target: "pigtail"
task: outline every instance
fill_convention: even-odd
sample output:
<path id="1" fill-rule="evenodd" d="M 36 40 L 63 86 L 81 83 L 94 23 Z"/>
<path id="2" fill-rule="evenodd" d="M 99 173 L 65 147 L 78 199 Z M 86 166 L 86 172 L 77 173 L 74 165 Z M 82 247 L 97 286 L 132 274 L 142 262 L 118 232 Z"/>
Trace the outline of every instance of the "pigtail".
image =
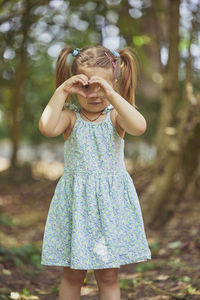
<path id="1" fill-rule="evenodd" d="M 127 46 L 119 51 L 118 51 L 120 55 L 121 59 L 121 63 L 120 67 L 121 71 L 119 81 L 119 85 L 120 95 L 136 108 L 137 108 L 136 104 L 135 103 L 135 92 L 137 76 L 137 63 L 136 54 L 132 48 Z"/>
<path id="2" fill-rule="evenodd" d="M 68 57 L 69 54 L 73 53 L 73 49 L 69 46 L 68 46 L 64 48 L 63 48 L 60 53 L 57 60 L 56 65 L 56 88 L 57 88 L 66 80 L 70 77 L 70 71 L 69 66 L 67 61 Z"/>

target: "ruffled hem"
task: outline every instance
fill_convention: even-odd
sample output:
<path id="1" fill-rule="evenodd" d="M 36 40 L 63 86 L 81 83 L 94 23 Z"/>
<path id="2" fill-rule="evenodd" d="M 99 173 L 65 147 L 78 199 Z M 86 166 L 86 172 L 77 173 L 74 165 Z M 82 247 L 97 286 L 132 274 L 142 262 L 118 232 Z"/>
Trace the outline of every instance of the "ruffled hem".
<path id="1" fill-rule="evenodd" d="M 92 270 L 96 269 L 115 268 L 120 268 L 121 265 L 143 262 L 152 259 L 151 255 L 145 255 L 137 257 L 132 256 L 128 255 L 124 257 L 124 255 L 122 255 L 120 259 L 119 258 L 118 263 L 112 263 L 97 265 L 99 264 L 94 265 L 86 264 L 76 265 L 64 262 L 59 262 L 55 260 L 47 261 L 43 260 L 41 263 L 42 265 L 49 266 L 58 266 L 65 267 L 67 266 L 73 269 L 77 269 Z"/>

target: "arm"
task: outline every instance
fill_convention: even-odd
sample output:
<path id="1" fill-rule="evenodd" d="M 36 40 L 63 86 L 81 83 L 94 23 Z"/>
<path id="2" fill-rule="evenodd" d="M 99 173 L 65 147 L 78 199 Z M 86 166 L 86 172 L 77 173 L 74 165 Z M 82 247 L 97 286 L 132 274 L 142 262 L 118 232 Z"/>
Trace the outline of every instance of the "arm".
<path id="1" fill-rule="evenodd" d="M 120 127 L 125 130 L 129 134 L 137 136 L 141 135 L 146 131 L 146 127 L 147 127 L 145 118 L 129 103 L 122 97 L 116 92 L 113 89 L 113 92 L 109 95 L 108 99 L 110 103 L 114 106 L 117 112 L 116 120 Z"/>
<path id="2" fill-rule="evenodd" d="M 80 85 L 84 85 L 88 83 L 88 80 L 85 74 L 79 74 L 71 77 L 65 81 L 57 88 L 43 112 L 38 125 L 40 132 L 44 135 L 50 137 L 54 137 L 59 135 L 65 131 L 70 125 L 71 121 L 70 115 L 68 110 L 63 110 L 64 104 L 68 97 L 70 93 L 77 93 L 85 97 L 86 96 L 85 92 L 81 89 Z"/>
<path id="3" fill-rule="evenodd" d="M 45 136 L 50 137 L 54 137 L 59 135 L 65 131 L 66 129 L 70 124 L 70 119 L 68 114 L 66 110 L 63 110 L 63 107 L 66 100 L 68 96 L 68 93 L 64 92 L 63 89 L 58 89 L 55 90 L 55 91 L 49 102 L 45 108 L 42 114 L 38 124 L 39 129 L 41 133 Z"/>

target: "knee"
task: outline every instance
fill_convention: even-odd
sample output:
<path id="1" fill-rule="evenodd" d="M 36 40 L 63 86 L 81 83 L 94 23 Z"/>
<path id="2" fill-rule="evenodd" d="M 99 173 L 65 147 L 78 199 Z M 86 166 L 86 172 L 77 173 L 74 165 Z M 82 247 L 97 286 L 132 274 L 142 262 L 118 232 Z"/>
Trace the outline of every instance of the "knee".
<path id="1" fill-rule="evenodd" d="M 72 269 L 69 267 L 64 267 L 63 274 L 62 278 L 72 285 L 82 285 L 85 278 L 87 274 L 87 270 L 82 270 Z"/>
<path id="2" fill-rule="evenodd" d="M 104 269 L 98 270 L 94 270 L 94 274 L 97 282 L 99 283 L 108 284 L 116 283 L 118 280 L 118 267 L 117 269 L 113 268 L 109 269 Z"/>

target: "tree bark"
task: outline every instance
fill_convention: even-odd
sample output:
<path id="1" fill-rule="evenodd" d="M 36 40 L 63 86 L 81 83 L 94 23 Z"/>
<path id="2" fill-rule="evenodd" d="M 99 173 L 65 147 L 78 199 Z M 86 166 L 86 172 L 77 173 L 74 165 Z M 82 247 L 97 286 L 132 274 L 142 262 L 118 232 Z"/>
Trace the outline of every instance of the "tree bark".
<path id="1" fill-rule="evenodd" d="M 157 156 L 154 168 L 154 177 L 141 200 L 142 207 L 145 217 L 145 223 L 152 227 L 156 228 L 163 225 L 172 217 L 177 205 L 181 202 L 188 187 L 197 170 L 200 145 L 199 135 L 200 131 L 200 94 L 194 96 L 191 83 L 191 54 L 189 54 L 187 61 L 186 71 L 185 90 L 181 105 L 181 110 L 177 113 L 177 104 L 179 101 L 179 83 L 178 79 L 179 57 L 178 45 L 179 39 L 179 9 L 180 1 L 170 1 L 169 50 L 168 62 L 164 76 L 163 93 L 163 98 L 160 117 L 160 125 L 158 129 L 157 140 Z M 190 45 L 192 41 L 194 30 L 194 25 L 191 32 Z"/>
<path id="2" fill-rule="evenodd" d="M 160 116 L 159 126 L 156 139 L 157 155 L 157 163 L 158 171 L 163 168 L 166 164 L 166 159 L 170 150 L 170 140 L 173 124 L 176 114 L 176 106 L 178 101 L 179 95 L 179 81 L 178 77 L 179 61 L 180 60 L 178 47 L 179 41 L 179 19 L 180 17 L 179 12 L 180 0 L 175 1 L 171 0 L 169 10 L 170 17 L 169 30 L 169 40 L 168 61 L 163 76 L 164 77 L 163 84 L 163 93 L 161 109 Z"/>
<path id="3" fill-rule="evenodd" d="M 18 166 L 17 153 L 19 145 L 21 127 L 20 129 L 21 114 L 23 114 L 24 89 L 28 61 L 27 56 L 26 45 L 28 37 L 28 32 L 31 24 L 30 21 L 30 14 L 31 6 L 29 5 L 29 1 L 24 1 L 24 10 L 22 18 L 22 30 L 23 38 L 20 46 L 18 52 L 18 56 L 16 69 L 15 76 L 15 84 L 12 89 L 11 102 L 11 115 L 12 121 L 11 126 L 9 129 L 12 147 L 11 162 L 11 168 L 14 168 Z"/>

